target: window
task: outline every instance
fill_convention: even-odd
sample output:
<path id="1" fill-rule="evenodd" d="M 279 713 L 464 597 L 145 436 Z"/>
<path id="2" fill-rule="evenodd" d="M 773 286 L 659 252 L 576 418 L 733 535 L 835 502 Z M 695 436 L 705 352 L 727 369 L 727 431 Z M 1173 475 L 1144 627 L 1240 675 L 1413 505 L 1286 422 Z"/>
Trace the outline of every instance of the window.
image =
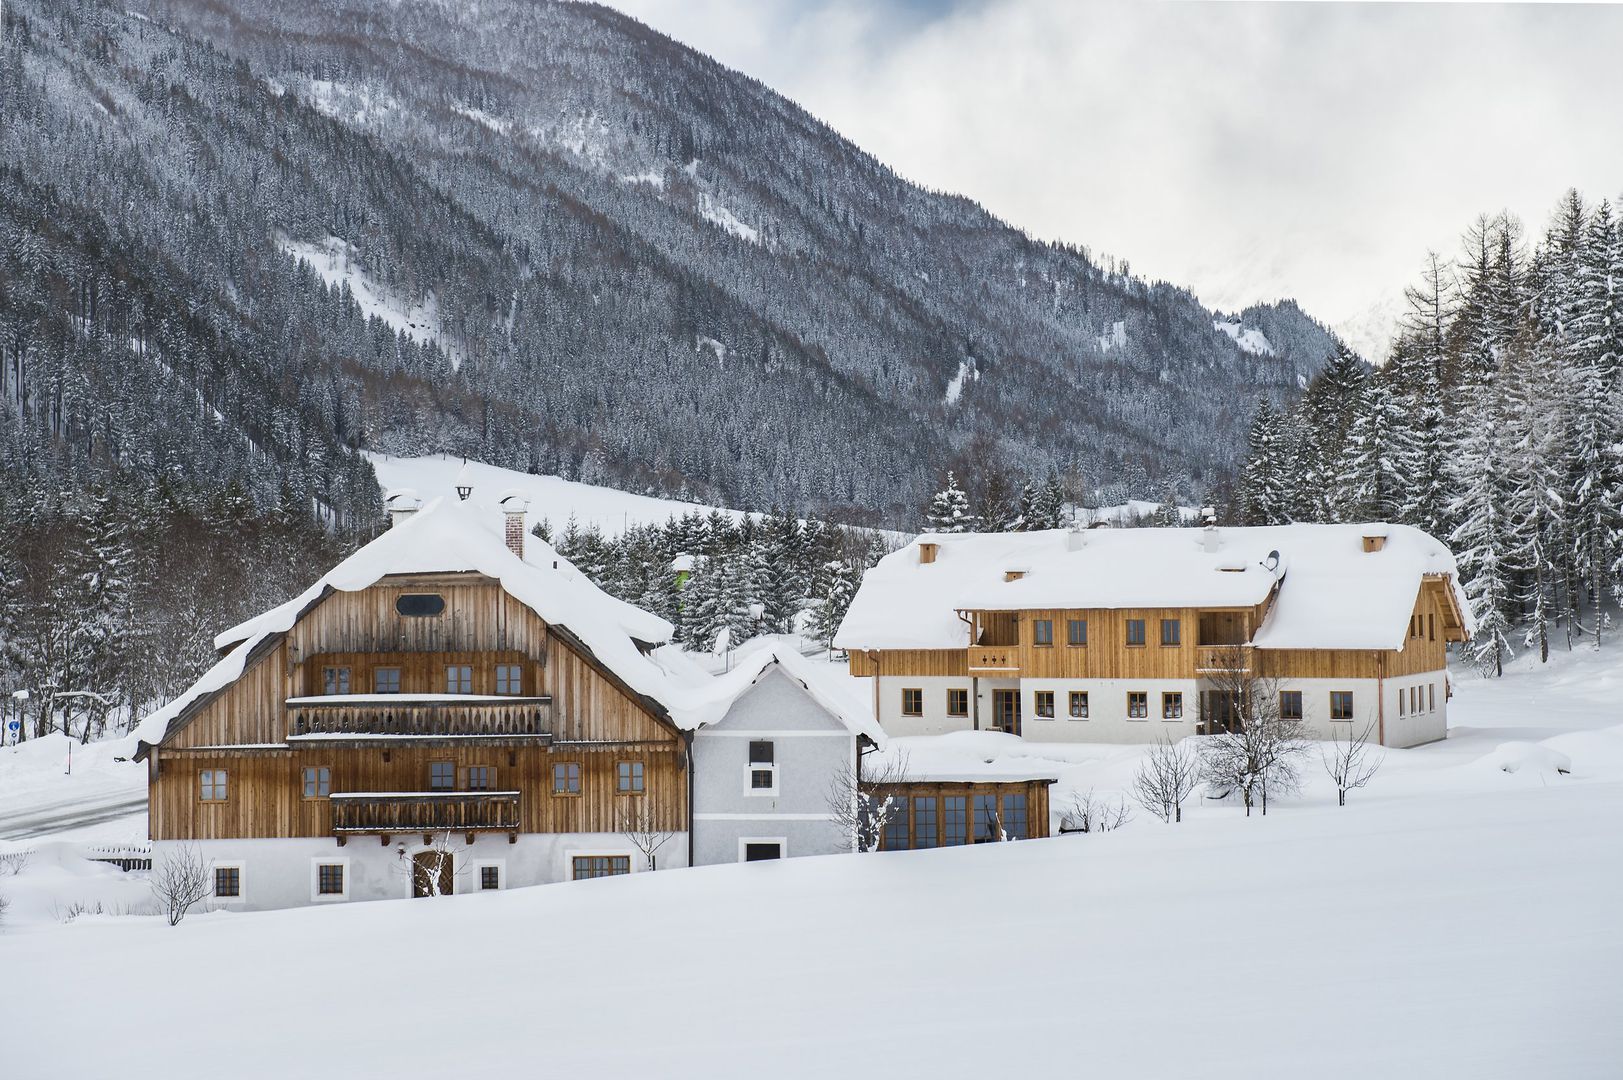
<path id="1" fill-rule="evenodd" d="M 1087 691 L 1072 691 L 1069 695 L 1069 716 L 1073 719 L 1087 719 L 1089 715 L 1089 696 Z"/>
<path id="2" fill-rule="evenodd" d="M 471 666 L 465 665 L 451 665 L 446 667 L 446 693 L 453 694 L 470 694 L 472 690 Z"/>
<path id="3" fill-rule="evenodd" d="M 480 866 L 480 890 L 500 890 L 500 867 L 493 865 Z"/>
<path id="4" fill-rule="evenodd" d="M 1280 691 L 1279 698 L 1280 719 L 1285 720 L 1299 721 L 1304 718 L 1302 691 Z"/>
<path id="5" fill-rule="evenodd" d="M 1435 683 L 1428 684 L 1427 689 L 1429 702 L 1428 711 L 1436 711 L 1435 688 Z"/>
<path id="6" fill-rule="evenodd" d="M 777 789 L 777 774 L 775 762 L 775 750 L 773 742 L 764 740 L 749 742 L 749 787 L 752 792 L 763 793 L 775 793 Z"/>
<path id="7" fill-rule="evenodd" d="M 493 769 L 489 766 L 470 766 L 465 771 L 466 782 L 465 789 L 471 791 L 490 791 L 493 787 Z"/>
<path id="8" fill-rule="evenodd" d="M 1054 718 L 1055 712 L 1054 691 L 1034 691 L 1034 715 L 1039 718 Z"/>
<path id="9" fill-rule="evenodd" d="M 1027 838 L 1027 800 L 1025 794 L 1007 794 L 1002 797 L 1002 829 L 1008 840 L 1022 840 Z"/>
<path id="10" fill-rule="evenodd" d="M 922 688 L 903 688 L 901 692 L 902 706 L 902 715 L 907 716 L 921 716 L 923 711 L 922 704 Z"/>
<path id="11" fill-rule="evenodd" d="M 581 794 L 581 765 L 577 762 L 555 762 L 552 768 L 552 794 L 556 796 L 577 796 Z"/>
<path id="12" fill-rule="evenodd" d="M 343 864 L 319 864 L 317 874 L 317 894 L 325 896 L 338 896 L 343 895 L 345 890 L 344 879 L 345 868 Z"/>
<path id="13" fill-rule="evenodd" d="M 236 898 L 241 896 L 241 871 L 239 867 L 230 867 L 220 866 L 214 868 L 214 896 L 218 898 Z"/>
<path id="14" fill-rule="evenodd" d="M 1126 645 L 1131 646 L 1145 646 L 1145 619 L 1127 619 L 1126 624 Z"/>
<path id="15" fill-rule="evenodd" d="M 1353 720 L 1353 691 L 1331 691 L 1330 698 L 1331 720 Z"/>
<path id="16" fill-rule="evenodd" d="M 1162 619 L 1160 624 L 1161 630 L 1161 646 L 1166 647 L 1172 647 L 1179 646 L 1181 642 L 1181 619 Z"/>
<path id="17" fill-rule="evenodd" d="M 1033 640 L 1035 646 L 1053 646 L 1053 622 L 1049 619 L 1033 620 Z"/>
<path id="18" fill-rule="evenodd" d="M 1162 718 L 1170 720 L 1181 719 L 1183 715 L 1182 692 L 1164 692 L 1163 699 Z"/>
<path id="19" fill-rule="evenodd" d="M 904 850 L 910 847 L 909 830 L 909 798 L 903 794 L 892 797 L 889 815 L 885 820 L 882 836 L 882 846 L 884 850 Z"/>
<path id="20" fill-rule="evenodd" d="M 455 789 L 455 770 L 454 763 L 447 761 L 430 762 L 430 791 L 449 791 Z"/>
<path id="21" fill-rule="evenodd" d="M 1428 640 L 1435 641 L 1435 613 L 1428 613 L 1427 618 L 1428 629 L 1427 636 Z"/>
<path id="22" fill-rule="evenodd" d="M 395 605 L 398 613 L 403 616 L 412 617 L 429 617 L 441 615 L 445 608 L 445 602 L 443 597 L 437 594 L 403 594 L 397 598 Z"/>
<path id="23" fill-rule="evenodd" d="M 1147 692 L 1127 692 L 1128 719 L 1146 719 L 1148 715 L 1147 702 Z"/>
<path id="24" fill-rule="evenodd" d="M 645 790 L 645 767 L 642 761 L 618 761 L 617 766 L 617 793 L 623 795 L 642 795 Z"/>
<path id="25" fill-rule="evenodd" d="M 328 695 L 346 695 L 351 693 L 351 669 L 347 667 L 324 667 L 323 672 L 323 694 Z"/>
<path id="26" fill-rule="evenodd" d="M 749 841 L 744 844 L 744 862 L 777 860 L 782 858 L 782 843 L 778 841 Z"/>
<path id="27" fill-rule="evenodd" d="M 963 796 L 944 796 L 942 802 L 943 846 L 959 846 L 967 843 L 967 798 Z"/>
<path id="28" fill-rule="evenodd" d="M 1416 713 L 1420 712 L 1422 689 L 1418 684 L 1410 689 L 1411 699 L 1411 713 Z"/>
<path id="29" fill-rule="evenodd" d="M 1000 838 L 1002 829 L 997 808 L 997 796 L 988 794 L 978 794 L 973 796 L 974 843 L 994 842 Z"/>
<path id="30" fill-rule="evenodd" d="M 616 856 L 574 856 L 572 862 L 573 880 L 583 880 L 628 874 L 630 870 L 630 855 Z"/>
<path id="31" fill-rule="evenodd" d="M 307 799 L 324 798 L 330 796 L 330 768 L 323 766 L 317 767 L 303 767 L 302 772 L 302 783 L 303 797 Z"/>
<path id="32" fill-rule="evenodd" d="M 202 802 L 225 802 L 228 798 L 228 782 L 227 771 L 223 769 L 204 769 L 199 772 L 200 784 L 199 797 Z"/>
<path id="33" fill-rule="evenodd" d="M 496 669 L 496 694 L 501 695 L 517 696 L 522 694 L 522 666 L 514 664 L 497 664 Z"/>
<path id="34" fill-rule="evenodd" d="M 1070 619 L 1067 625 L 1067 634 L 1068 646 L 1075 647 L 1087 646 L 1087 623 L 1085 619 Z"/>
<path id="35" fill-rule="evenodd" d="M 936 796 L 915 796 L 912 801 L 913 823 L 913 847 L 921 849 L 934 848 L 938 846 Z"/>
<path id="36" fill-rule="evenodd" d="M 381 667 L 374 669 L 374 692 L 381 694 L 398 694 L 401 690 L 401 673 L 399 667 Z"/>
<path id="37" fill-rule="evenodd" d="M 947 693 L 947 715 L 955 717 L 962 717 L 967 716 L 969 711 L 968 689 L 954 689 L 948 688 Z"/>

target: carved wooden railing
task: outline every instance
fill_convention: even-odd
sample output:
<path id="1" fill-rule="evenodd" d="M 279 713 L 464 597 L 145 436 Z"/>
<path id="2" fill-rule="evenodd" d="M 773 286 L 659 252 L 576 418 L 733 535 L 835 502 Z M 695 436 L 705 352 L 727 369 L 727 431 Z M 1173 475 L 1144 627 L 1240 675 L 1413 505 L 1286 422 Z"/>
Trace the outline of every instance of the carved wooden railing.
<path id="1" fill-rule="evenodd" d="M 1197 674 L 1216 674 L 1249 673 L 1253 666 L 1253 646 L 1246 644 L 1228 644 L 1224 645 L 1197 645 L 1196 650 L 1196 664 Z"/>
<path id="2" fill-rule="evenodd" d="M 520 827 L 520 792 L 501 792 L 334 793 L 331 797 L 333 829 L 335 834 L 498 831 L 517 832 Z"/>
<path id="3" fill-rule="evenodd" d="M 971 646 L 968 650 L 968 667 L 971 672 L 983 671 L 1014 672 L 1018 671 L 1018 649 L 1013 646 Z"/>
<path id="4" fill-rule="evenodd" d="M 482 698 L 459 701 L 452 699 L 423 700 L 405 696 L 375 695 L 383 700 L 356 701 L 352 698 L 327 701 L 317 698 L 301 698 L 288 700 L 291 735 L 342 738 L 349 736 L 478 736 L 541 737 L 552 733 L 552 701 L 550 697 L 532 697 L 495 700 Z"/>

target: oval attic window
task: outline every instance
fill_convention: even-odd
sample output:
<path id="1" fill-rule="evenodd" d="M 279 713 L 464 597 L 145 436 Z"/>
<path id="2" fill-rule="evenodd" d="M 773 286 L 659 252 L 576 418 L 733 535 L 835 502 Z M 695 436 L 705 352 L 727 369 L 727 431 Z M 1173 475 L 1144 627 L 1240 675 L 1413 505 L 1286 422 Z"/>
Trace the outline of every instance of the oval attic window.
<path id="1" fill-rule="evenodd" d="M 440 615 L 444 611 L 445 605 L 444 597 L 437 594 L 401 594 L 396 601 L 396 610 L 400 615 L 410 617 L 428 617 Z"/>

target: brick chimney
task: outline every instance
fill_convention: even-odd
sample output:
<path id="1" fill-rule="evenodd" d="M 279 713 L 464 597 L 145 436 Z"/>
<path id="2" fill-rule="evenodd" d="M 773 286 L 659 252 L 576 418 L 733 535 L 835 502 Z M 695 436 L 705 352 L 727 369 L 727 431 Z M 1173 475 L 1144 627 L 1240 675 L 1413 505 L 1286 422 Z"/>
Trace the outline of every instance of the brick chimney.
<path id="1" fill-rule="evenodd" d="M 507 547 L 520 559 L 524 558 L 526 528 L 526 516 L 529 502 L 520 492 L 508 492 L 499 500 L 504 518 L 504 539 Z"/>

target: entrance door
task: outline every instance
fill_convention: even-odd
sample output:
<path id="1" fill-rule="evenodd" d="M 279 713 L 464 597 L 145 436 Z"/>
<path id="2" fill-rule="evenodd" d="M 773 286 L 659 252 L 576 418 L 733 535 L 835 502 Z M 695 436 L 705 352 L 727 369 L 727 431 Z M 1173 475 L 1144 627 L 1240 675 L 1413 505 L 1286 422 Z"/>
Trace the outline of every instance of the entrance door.
<path id="1" fill-rule="evenodd" d="M 993 708 L 994 726 L 1009 733 L 1017 735 L 1021 734 L 1021 699 L 1019 690 L 993 690 Z"/>
<path id="2" fill-rule="evenodd" d="M 454 858 L 451 852 L 429 850 L 413 855 L 413 897 L 422 897 L 453 894 L 453 882 Z"/>

